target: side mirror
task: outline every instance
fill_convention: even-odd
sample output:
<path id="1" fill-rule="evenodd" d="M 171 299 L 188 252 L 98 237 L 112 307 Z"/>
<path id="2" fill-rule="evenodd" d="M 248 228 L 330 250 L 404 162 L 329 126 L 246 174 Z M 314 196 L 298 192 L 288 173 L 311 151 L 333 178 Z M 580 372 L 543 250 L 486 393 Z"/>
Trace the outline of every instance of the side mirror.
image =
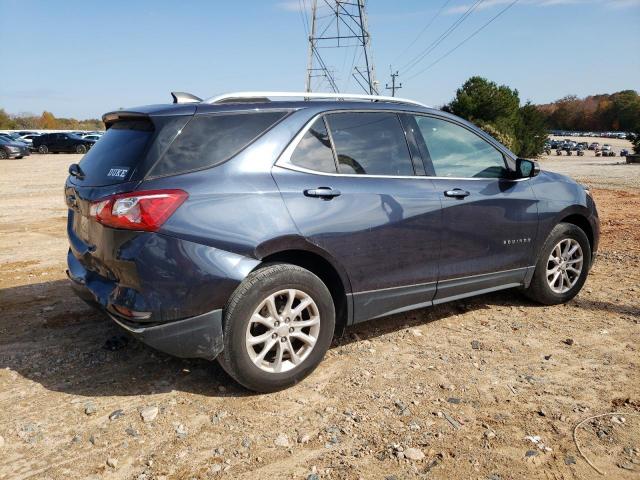
<path id="1" fill-rule="evenodd" d="M 537 176 L 540 172 L 540 167 L 538 162 L 532 160 L 521 158 L 516 159 L 516 174 L 517 178 L 528 178 Z"/>

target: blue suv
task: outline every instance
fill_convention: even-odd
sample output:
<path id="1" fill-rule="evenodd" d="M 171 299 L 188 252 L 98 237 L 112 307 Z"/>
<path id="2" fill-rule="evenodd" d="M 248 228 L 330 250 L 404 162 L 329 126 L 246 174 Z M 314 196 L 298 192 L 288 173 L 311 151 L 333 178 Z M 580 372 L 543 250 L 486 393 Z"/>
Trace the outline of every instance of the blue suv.
<path id="1" fill-rule="evenodd" d="M 386 97 L 341 94 L 252 92 L 223 95 L 205 101 L 188 94 L 174 93 L 174 104 L 146 106 L 104 114 L 107 132 L 79 163 L 70 166 L 64 192 L 68 209 L 68 274 L 78 295 L 105 311 L 118 325 L 152 347 L 179 357 L 215 358 L 230 375 L 247 388 L 263 392 L 281 389 L 301 381 L 319 364 L 338 329 L 359 322 L 497 290 L 518 288 L 533 300 L 550 305 L 568 301 L 581 290 L 598 247 L 599 219 L 589 189 L 562 175 L 541 171 L 535 161 L 518 158 L 489 135 L 462 119 L 412 101 Z"/>

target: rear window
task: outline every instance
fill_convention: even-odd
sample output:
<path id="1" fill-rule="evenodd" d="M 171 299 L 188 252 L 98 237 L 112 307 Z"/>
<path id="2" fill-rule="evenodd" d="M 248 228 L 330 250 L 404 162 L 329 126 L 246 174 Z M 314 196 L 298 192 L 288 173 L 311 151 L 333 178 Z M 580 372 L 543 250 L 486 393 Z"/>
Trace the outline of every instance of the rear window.
<path id="1" fill-rule="evenodd" d="M 292 155 L 290 161 L 291 163 L 300 167 L 321 172 L 334 173 L 337 171 L 330 139 L 323 118 L 319 118 L 314 123 L 300 141 Z"/>
<path id="2" fill-rule="evenodd" d="M 108 185 L 122 182 L 128 179 L 138 163 L 142 159 L 154 129 L 150 120 L 122 120 L 112 125 L 95 145 L 88 151 L 79 164 L 85 175 L 84 183 L 90 185 Z"/>
<path id="3" fill-rule="evenodd" d="M 285 116 L 287 112 L 266 112 L 256 113 L 244 113 L 197 115 L 187 124 L 165 154 L 149 173 L 150 177 L 170 175 L 211 167 L 219 164 L 229 159 L 238 153 L 279 120 Z"/>

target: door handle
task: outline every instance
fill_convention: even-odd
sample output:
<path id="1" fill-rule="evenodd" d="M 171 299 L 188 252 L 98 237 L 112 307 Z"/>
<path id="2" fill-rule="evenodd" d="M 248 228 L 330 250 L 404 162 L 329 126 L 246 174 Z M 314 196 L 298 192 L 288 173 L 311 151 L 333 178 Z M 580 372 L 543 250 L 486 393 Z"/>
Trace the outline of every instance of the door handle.
<path id="1" fill-rule="evenodd" d="M 311 197 L 322 198 L 326 200 L 329 200 L 342 194 L 339 190 L 332 189 L 329 187 L 319 187 L 315 189 L 310 189 L 304 190 L 305 196 Z"/>
<path id="2" fill-rule="evenodd" d="M 466 197 L 470 195 L 470 192 L 457 188 L 454 189 L 445 191 L 444 194 L 447 197 L 457 198 L 461 199 Z"/>

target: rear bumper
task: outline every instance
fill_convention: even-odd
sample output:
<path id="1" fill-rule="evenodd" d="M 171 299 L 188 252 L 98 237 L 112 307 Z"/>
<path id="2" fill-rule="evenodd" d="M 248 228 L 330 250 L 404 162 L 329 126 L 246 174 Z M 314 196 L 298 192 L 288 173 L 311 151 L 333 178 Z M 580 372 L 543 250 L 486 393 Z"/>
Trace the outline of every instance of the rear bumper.
<path id="1" fill-rule="evenodd" d="M 223 349 L 222 310 L 220 309 L 190 318 L 153 326 L 142 326 L 131 323 L 118 318 L 113 314 L 109 314 L 112 320 L 134 337 L 153 348 L 176 357 L 187 358 L 201 358 L 213 361 Z"/>
<path id="2" fill-rule="evenodd" d="M 185 358 L 201 358 L 213 361 L 223 349 L 222 309 L 218 309 L 196 316 L 159 324 L 147 324 L 128 320 L 111 311 L 108 298 L 114 286 L 109 282 L 98 278 L 94 278 L 85 271 L 81 272 L 78 267 L 84 270 L 80 265 L 73 262 L 71 256 L 67 273 L 76 294 L 83 300 L 107 313 L 111 319 L 129 334 L 153 348 L 176 357 Z"/>

